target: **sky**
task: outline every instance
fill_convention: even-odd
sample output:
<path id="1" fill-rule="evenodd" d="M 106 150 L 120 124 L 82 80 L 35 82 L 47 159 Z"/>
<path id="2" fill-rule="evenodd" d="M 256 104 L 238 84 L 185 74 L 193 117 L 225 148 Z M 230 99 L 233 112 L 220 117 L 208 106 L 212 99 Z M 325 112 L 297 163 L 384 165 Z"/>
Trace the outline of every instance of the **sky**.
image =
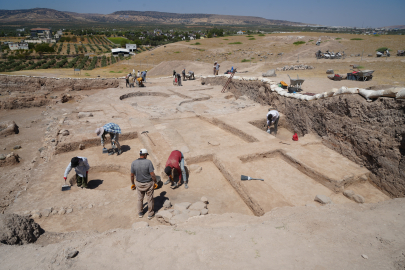
<path id="1" fill-rule="evenodd" d="M 210 14 L 233 15 L 255 16 L 265 18 L 331 26 L 367 27 L 379 27 L 397 25 L 405 25 L 405 18 L 404 14 L 405 6 L 405 0 L 387 0 L 383 1 L 377 0 L 360 0 L 356 1 L 348 0 L 331 1 L 311 0 L 281 0 L 277 1 L 271 0 L 233 0 L 229 1 L 211 0 L 196 1 L 192 0 L 145 0 L 141 1 L 119 0 L 72 0 L 66 1 L 44 0 L 20 0 L 16 1 L 1 1 L 0 5 L 0 9 L 15 10 L 13 9 L 48 8 L 55 9 L 61 11 L 68 11 L 82 13 L 90 13 L 109 14 L 116 11 L 128 10 L 145 11 L 154 11 L 180 13 L 197 13 Z"/>

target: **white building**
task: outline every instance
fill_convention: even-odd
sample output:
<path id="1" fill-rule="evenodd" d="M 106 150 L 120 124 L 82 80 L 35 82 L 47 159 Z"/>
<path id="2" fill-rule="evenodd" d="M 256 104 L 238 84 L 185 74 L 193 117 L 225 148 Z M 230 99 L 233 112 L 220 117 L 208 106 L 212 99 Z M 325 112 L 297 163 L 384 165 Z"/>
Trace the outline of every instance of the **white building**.
<path id="1" fill-rule="evenodd" d="M 8 43 L 10 50 L 28 50 L 29 48 L 28 43 Z"/>
<path id="2" fill-rule="evenodd" d="M 244 34 L 244 31 L 238 31 L 237 34 L 240 35 Z"/>
<path id="3" fill-rule="evenodd" d="M 119 56 L 121 54 L 125 56 L 129 56 L 130 53 L 129 50 L 121 48 L 117 48 L 115 49 L 111 49 L 112 55 L 115 56 Z"/>
<path id="4" fill-rule="evenodd" d="M 135 52 L 137 49 L 137 45 L 135 44 L 126 44 L 126 49 L 130 52 Z"/>

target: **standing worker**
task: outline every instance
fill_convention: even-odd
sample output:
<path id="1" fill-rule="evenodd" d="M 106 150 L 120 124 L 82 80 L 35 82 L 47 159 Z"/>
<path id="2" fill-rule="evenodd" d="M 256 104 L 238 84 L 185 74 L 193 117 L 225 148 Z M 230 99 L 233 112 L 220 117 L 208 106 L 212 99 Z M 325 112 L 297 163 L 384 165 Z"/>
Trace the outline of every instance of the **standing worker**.
<path id="1" fill-rule="evenodd" d="M 186 73 L 184 68 L 182 71 L 183 82 L 184 80 L 185 82 L 185 77 Z"/>
<path id="2" fill-rule="evenodd" d="M 217 62 L 214 62 L 213 71 L 213 75 L 216 75 L 216 68 Z"/>
<path id="3" fill-rule="evenodd" d="M 134 76 L 130 76 L 129 81 L 130 88 L 134 87 L 135 77 Z"/>
<path id="4" fill-rule="evenodd" d="M 220 65 L 216 62 L 215 69 L 215 75 L 218 75 L 219 71 L 219 69 Z"/>
<path id="5" fill-rule="evenodd" d="M 184 185 L 187 190 L 188 188 L 188 181 L 186 171 L 184 165 L 184 158 L 183 153 L 177 150 L 173 150 L 175 151 L 172 151 L 166 163 L 164 171 L 169 178 L 164 184 L 166 185 L 170 183 L 173 184 L 171 188 L 175 189 L 176 188 L 180 185 L 181 181 L 181 176 L 183 176 Z M 178 174 L 179 178 L 178 182 L 174 184 L 173 180 L 174 174 L 173 176 L 174 169 L 176 169 Z"/>
<path id="6" fill-rule="evenodd" d="M 182 86 L 181 81 L 181 74 L 179 73 L 177 73 L 177 80 L 178 86 Z"/>
<path id="7" fill-rule="evenodd" d="M 104 144 L 104 139 L 105 141 L 107 132 L 110 136 L 112 148 L 112 151 L 109 152 L 109 156 L 114 154 L 114 144 L 116 144 L 118 150 L 117 151 L 117 155 L 119 155 L 122 153 L 120 144 L 119 143 L 119 134 L 121 134 L 121 130 L 119 126 L 117 124 L 113 123 L 109 123 L 107 124 L 106 124 L 102 127 L 96 129 L 96 133 L 101 139 L 101 143 L 103 147 L 103 151 L 105 149 Z"/>
<path id="8" fill-rule="evenodd" d="M 88 163 L 87 158 L 83 157 L 73 157 L 70 162 L 66 169 L 64 175 L 64 179 L 66 183 L 67 176 L 74 167 L 76 174 L 76 178 L 77 186 L 83 188 L 88 188 L 88 171 L 90 167 Z"/>
<path id="9" fill-rule="evenodd" d="M 130 76 L 132 76 L 130 72 L 128 75 L 126 75 L 125 79 L 126 77 L 126 87 L 130 86 L 129 80 Z"/>
<path id="10" fill-rule="evenodd" d="M 145 83 L 146 81 L 147 70 L 146 70 L 142 72 L 142 78 Z"/>
<path id="11" fill-rule="evenodd" d="M 138 70 L 137 74 L 137 78 L 141 77 L 141 74 L 139 70 Z"/>
<path id="12" fill-rule="evenodd" d="M 275 135 L 277 135 L 277 131 L 278 123 L 280 116 L 278 111 L 277 110 L 273 110 L 269 109 L 269 112 L 267 114 L 267 133 L 271 134 L 270 127 L 270 125 L 274 124 Z"/>
<path id="13" fill-rule="evenodd" d="M 139 218 L 142 218 L 144 214 L 143 211 L 143 200 L 146 194 L 146 199 L 148 203 L 148 219 L 152 219 L 154 215 L 154 201 L 153 197 L 154 193 L 154 186 L 157 182 L 155 174 L 153 165 L 151 161 L 147 159 L 148 153 L 147 149 L 140 149 L 140 158 L 132 162 L 131 167 L 131 184 L 132 182 L 131 190 L 137 190 L 138 198 L 137 207 Z M 134 182 L 134 176 L 136 176 L 136 185 Z"/>

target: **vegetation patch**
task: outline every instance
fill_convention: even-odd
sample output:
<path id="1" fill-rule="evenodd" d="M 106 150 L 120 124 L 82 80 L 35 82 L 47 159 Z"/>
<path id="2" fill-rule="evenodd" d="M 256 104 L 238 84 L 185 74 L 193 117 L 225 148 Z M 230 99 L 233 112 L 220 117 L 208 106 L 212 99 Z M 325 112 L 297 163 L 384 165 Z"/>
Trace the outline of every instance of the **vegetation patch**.
<path id="1" fill-rule="evenodd" d="M 245 37 L 254 37 L 252 35 L 248 35 Z"/>
<path id="2" fill-rule="evenodd" d="M 255 40 L 255 38 L 250 38 L 247 40 Z"/>
<path id="3" fill-rule="evenodd" d="M 190 45 L 201 45 L 201 43 L 197 42 L 193 44 Z"/>
<path id="4" fill-rule="evenodd" d="M 234 43 L 229 43 L 227 44 L 234 45 L 242 44 L 242 42 L 232 42 Z"/>
<path id="5" fill-rule="evenodd" d="M 391 51 L 391 49 L 389 49 L 386 47 L 381 47 L 376 50 L 377 51 L 383 53 L 387 50 Z"/>
<path id="6" fill-rule="evenodd" d="M 372 36 L 376 37 L 379 37 L 381 35 L 378 34 L 376 34 Z"/>
<path id="7" fill-rule="evenodd" d="M 222 39 L 225 40 L 230 40 L 228 39 Z"/>
<path id="8" fill-rule="evenodd" d="M 312 40 L 307 41 L 310 42 L 315 41 L 311 39 Z"/>
<path id="9" fill-rule="evenodd" d="M 240 62 L 250 62 L 252 60 L 248 59 L 244 59 Z"/>
<path id="10" fill-rule="evenodd" d="M 361 38 L 353 38 L 350 40 L 364 40 Z"/>
<path id="11" fill-rule="evenodd" d="M 343 38 L 337 38 L 334 40 L 341 40 Z"/>
<path id="12" fill-rule="evenodd" d="M 176 51 L 173 53 L 180 53 L 180 51 Z"/>
<path id="13" fill-rule="evenodd" d="M 292 44 L 297 45 L 305 44 L 307 42 L 303 41 L 297 41 Z"/>
<path id="14" fill-rule="evenodd" d="M 257 36 L 265 36 L 265 34 L 260 34 Z"/>

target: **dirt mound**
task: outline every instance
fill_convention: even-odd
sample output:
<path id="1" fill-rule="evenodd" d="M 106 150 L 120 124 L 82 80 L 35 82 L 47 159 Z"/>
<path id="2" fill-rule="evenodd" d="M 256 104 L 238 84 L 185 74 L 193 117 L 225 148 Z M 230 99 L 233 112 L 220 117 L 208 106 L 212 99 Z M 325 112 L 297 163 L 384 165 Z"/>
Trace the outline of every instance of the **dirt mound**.
<path id="1" fill-rule="evenodd" d="M 4 244 L 13 245 L 18 245 L 30 243 L 35 242 L 40 235 L 43 231 L 38 224 L 34 222 L 34 220 L 27 217 L 20 216 L 15 214 L 0 214 L 0 242 Z"/>
<path id="2" fill-rule="evenodd" d="M 15 122 L 13 121 L 3 121 L 5 122 L 0 122 L 0 136 L 5 136 L 5 137 L 9 135 L 17 134 L 19 133 L 19 129 Z"/>

